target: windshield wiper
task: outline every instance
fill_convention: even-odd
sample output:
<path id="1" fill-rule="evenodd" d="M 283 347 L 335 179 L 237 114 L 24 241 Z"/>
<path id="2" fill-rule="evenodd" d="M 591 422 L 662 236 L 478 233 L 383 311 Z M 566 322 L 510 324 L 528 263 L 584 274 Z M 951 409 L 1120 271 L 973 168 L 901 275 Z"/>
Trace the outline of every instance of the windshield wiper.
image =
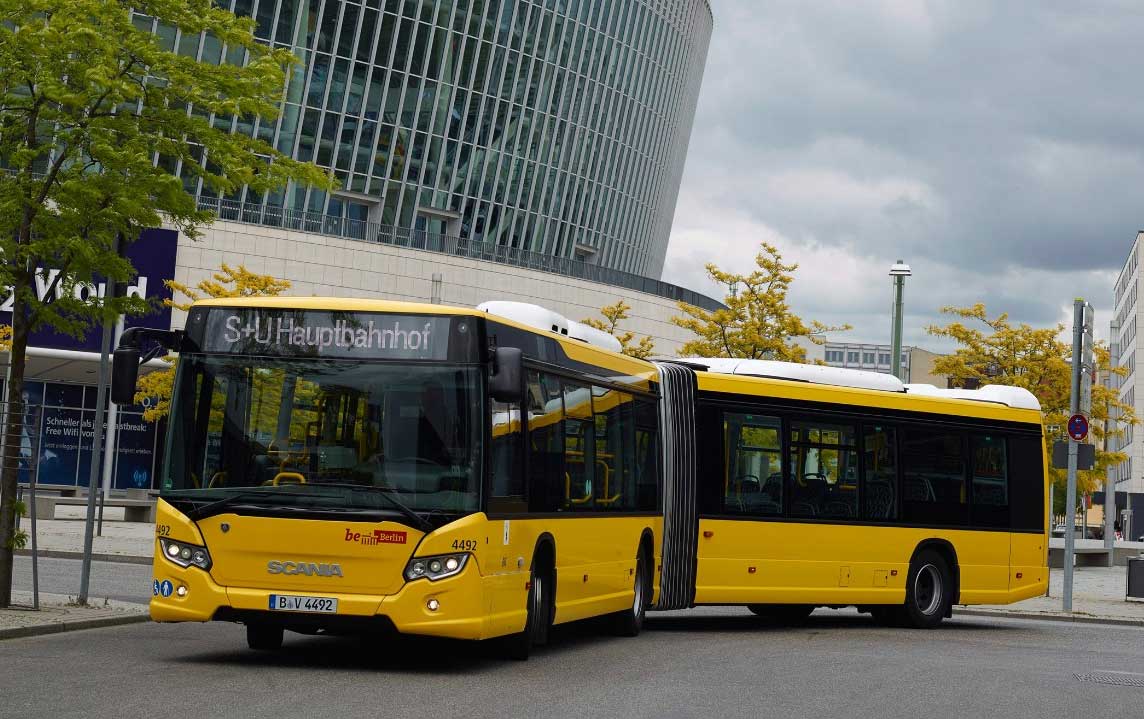
<path id="1" fill-rule="evenodd" d="M 257 497 L 273 496 L 278 490 L 248 490 L 235 493 L 220 499 L 195 508 L 186 513 L 187 517 L 193 521 L 197 521 L 218 514 L 221 510 L 242 500 Z M 177 496 L 169 498 L 177 500 L 197 501 L 192 497 Z"/>
<path id="2" fill-rule="evenodd" d="M 437 529 L 434 525 L 394 496 L 399 490 L 373 485 L 365 485 L 350 483 L 327 483 L 323 482 L 313 484 L 314 487 L 330 487 L 348 489 L 375 493 L 389 501 L 391 505 L 416 526 L 427 532 L 431 532 Z"/>

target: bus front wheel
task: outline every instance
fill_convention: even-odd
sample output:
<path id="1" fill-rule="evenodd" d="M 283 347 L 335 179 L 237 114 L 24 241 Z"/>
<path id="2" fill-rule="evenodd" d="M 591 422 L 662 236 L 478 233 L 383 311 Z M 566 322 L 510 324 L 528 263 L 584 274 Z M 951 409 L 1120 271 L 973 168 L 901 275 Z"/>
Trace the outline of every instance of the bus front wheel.
<path id="1" fill-rule="evenodd" d="M 530 573 L 526 612 L 526 622 L 523 631 L 505 638 L 503 642 L 504 654 L 511 659 L 521 661 L 528 660 L 533 646 L 541 646 L 547 643 L 551 614 L 550 606 L 552 585 L 548 580 L 547 574 L 534 566 Z"/>
<path id="2" fill-rule="evenodd" d="M 251 623 L 246 625 L 247 642 L 250 649 L 258 651 L 275 651 L 282 647 L 284 635 L 284 630 L 282 626 L 270 624 Z"/>
<path id="3" fill-rule="evenodd" d="M 931 629 L 938 626 L 946 614 L 952 602 L 953 584 L 949 568 L 942 556 L 931 550 L 922 550 L 911 563 L 907 579 L 905 604 L 900 610 L 900 615 L 906 625 L 914 628 Z"/>
<path id="4" fill-rule="evenodd" d="M 633 586 L 634 594 L 631 606 L 622 611 L 612 615 L 612 628 L 614 633 L 619 636 L 632 637 L 637 636 L 642 629 L 648 606 L 650 602 L 652 590 L 651 583 L 651 575 L 648 568 L 647 552 L 641 547 L 637 555 Z"/>

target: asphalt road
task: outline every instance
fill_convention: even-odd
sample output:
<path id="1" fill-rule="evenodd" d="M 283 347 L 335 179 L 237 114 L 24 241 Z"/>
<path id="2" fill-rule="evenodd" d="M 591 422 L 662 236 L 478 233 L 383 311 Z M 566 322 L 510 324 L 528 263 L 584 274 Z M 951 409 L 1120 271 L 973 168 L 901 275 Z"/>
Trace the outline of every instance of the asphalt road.
<path id="1" fill-rule="evenodd" d="M 150 566 L 115 562 L 92 562 L 89 589 L 89 596 L 131 602 L 148 603 L 151 595 L 152 572 Z M 39 579 L 41 592 L 74 596 L 79 592 L 82 561 L 73 559 L 39 558 Z M 19 590 L 32 591 L 32 562 L 29 556 L 16 556 L 13 587 Z M 0 706 L 0 717 L 4 716 Z"/>
<path id="2" fill-rule="evenodd" d="M 652 616 L 643 635 L 635 639 L 609 638 L 589 623 L 557 628 L 553 643 L 524 664 L 496 659 L 481 645 L 423 640 L 362 640 L 291 635 L 280 654 L 259 654 L 246 650 L 242 628 L 236 625 L 136 625 L 0 642 L 0 715 L 7 717 L 336 717 L 651 717 L 1006 717 L 1139 716 L 1144 699 L 1144 629 L 1005 619 L 958 618 L 931 632 L 882 628 L 856 613 L 819 610 L 803 628 L 775 628 L 739 609 L 720 608 Z M 1129 686 L 1080 681 L 1074 675 L 1096 672 L 1137 672 L 1108 676 Z"/>

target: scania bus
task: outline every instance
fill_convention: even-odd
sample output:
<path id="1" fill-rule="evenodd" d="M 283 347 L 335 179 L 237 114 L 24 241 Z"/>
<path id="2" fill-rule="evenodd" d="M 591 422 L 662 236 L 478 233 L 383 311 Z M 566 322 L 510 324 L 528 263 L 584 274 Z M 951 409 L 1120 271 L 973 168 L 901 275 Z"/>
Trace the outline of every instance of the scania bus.
<path id="1" fill-rule="evenodd" d="M 608 614 L 619 634 L 636 635 L 654 595 L 661 529 L 656 366 L 600 348 L 615 339 L 538 308 L 525 308 L 528 320 L 558 329 L 550 332 L 481 310 L 389 302 L 330 299 L 207 300 L 191 308 L 184 331 L 129 330 L 116 351 L 114 390 L 124 400 L 133 388 L 141 351 L 154 342 L 179 352 L 157 512 L 152 618 L 161 622 L 222 620 L 243 622 L 251 648 L 266 649 L 281 645 L 284 629 L 306 632 L 383 630 L 471 639 L 502 637 L 511 654 L 525 657 L 532 645 L 545 642 L 550 625 Z"/>
<path id="2" fill-rule="evenodd" d="M 647 610 L 730 604 L 779 619 L 800 618 L 819 606 L 858 606 L 888 620 L 933 627 L 955 603 L 1008 602 L 1043 592 L 1047 580 L 1043 458 L 1035 399 L 1009 387 L 959 393 L 905 385 L 884 376 L 777 363 L 676 360 L 651 363 L 620 355 L 615 339 L 535 306 L 493 302 L 474 309 L 394 302 L 311 298 L 212 299 L 192 306 L 184 331 L 127 330 L 114 357 L 114 400 L 130 400 L 140 363 L 168 348 L 179 353 L 157 512 L 152 618 L 164 622 L 219 620 L 244 623 L 251 648 L 277 649 L 286 629 L 303 633 L 385 631 L 469 639 L 496 639 L 516 658 L 545 642 L 551 625 L 604 615 L 621 635 L 638 634 Z"/>

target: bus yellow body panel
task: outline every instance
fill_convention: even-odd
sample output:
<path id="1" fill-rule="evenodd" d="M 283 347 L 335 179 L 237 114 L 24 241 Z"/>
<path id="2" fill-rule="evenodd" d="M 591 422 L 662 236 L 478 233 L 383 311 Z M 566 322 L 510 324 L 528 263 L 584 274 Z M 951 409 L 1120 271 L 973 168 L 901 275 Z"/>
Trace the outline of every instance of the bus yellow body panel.
<path id="1" fill-rule="evenodd" d="M 185 595 L 153 596 L 150 607 L 151 618 L 160 622 L 210 622 L 221 609 L 265 611 L 271 594 L 293 594 L 337 598 L 339 616 L 387 617 L 401 633 L 468 639 L 481 639 L 521 632 L 525 624 L 529 574 L 535 549 L 542 537 L 556 546 L 556 624 L 621 610 L 631 605 L 637 551 L 644 531 L 658 538 L 663 522 L 657 517 L 574 518 L 509 520 L 489 519 L 483 513 L 468 515 L 427 535 L 397 523 L 339 522 L 220 514 L 200 521 L 197 526 L 161 499 L 157 511 L 154 580 L 186 588 Z M 404 579 L 404 570 L 411 557 L 456 553 L 459 547 L 476 547 L 461 573 L 437 581 Z M 210 571 L 177 565 L 163 555 L 160 537 L 206 546 L 214 562 Z M 340 576 L 268 573 L 270 561 L 339 565 Z M 362 543 L 361 537 L 374 537 L 377 530 L 390 541 Z M 437 611 L 427 609 L 430 598 L 438 601 Z"/>
<path id="2" fill-rule="evenodd" d="M 905 599 L 905 584 L 913 549 L 928 539 L 946 541 L 954 548 L 960 577 L 960 604 L 1008 603 L 1045 593 L 1048 572 L 1043 562 L 1045 544 L 1042 535 L 897 527 L 706 519 L 700 521 L 695 604 L 795 603 L 800 604 L 900 604 Z M 1014 563 L 1010 577 L 1010 542 L 1015 556 L 1020 546 L 1025 564 Z"/>

